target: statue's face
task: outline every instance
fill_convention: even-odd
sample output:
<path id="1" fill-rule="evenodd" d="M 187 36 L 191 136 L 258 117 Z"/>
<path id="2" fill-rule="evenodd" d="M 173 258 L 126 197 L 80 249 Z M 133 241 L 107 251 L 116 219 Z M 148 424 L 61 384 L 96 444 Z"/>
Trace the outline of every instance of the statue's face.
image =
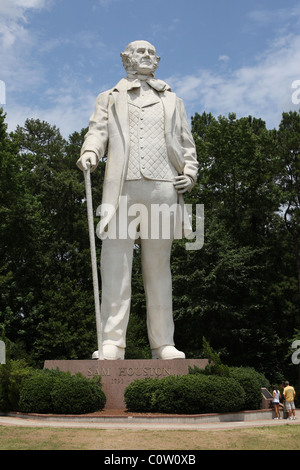
<path id="1" fill-rule="evenodd" d="M 157 64 L 157 59 L 155 47 L 150 44 L 146 42 L 141 41 L 136 44 L 133 51 L 132 56 L 132 64 L 137 72 L 141 74 L 146 74 L 144 75 L 150 74 L 156 70 Z"/>
<path id="2" fill-rule="evenodd" d="M 154 74 L 155 70 L 157 69 L 160 58 L 157 56 L 155 47 L 146 41 L 135 41 L 129 45 L 126 49 L 125 53 L 121 54 L 123 59 L 123 63 L 125 67 L 128 72 L 137 72 L 138 74 L 147 75 Z"/>

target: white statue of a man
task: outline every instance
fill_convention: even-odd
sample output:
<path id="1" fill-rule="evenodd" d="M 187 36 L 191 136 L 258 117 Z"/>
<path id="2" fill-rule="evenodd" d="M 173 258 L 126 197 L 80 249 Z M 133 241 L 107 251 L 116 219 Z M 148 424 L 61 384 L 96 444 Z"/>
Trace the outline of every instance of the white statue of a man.
<path id="1" fill-rule="evenodd" d="M 100 223 L 99 233 L 102 239 L 101 264 L 102 296 L 101 309 L 104 359 L 124 359 L 126 344 L 126 332 L 130 311 L 132 262 L 135 237 L 112 237 L 106 236 L 112 223 L 120 225 L 124 218 L 120 216 L 120 200 L 126 196 L 127 210 L 135 204 L 143 205 L 147 210 L 141 211 L 137 228 L 139 235 L 147 229 L 152 205 L 167 204 L 170 208 L 182 200 L 182 193 L 191 190 L 197 177 L 198 165 L 195 146 L 182 100 L 176 97 L 167 84 L 154 76 L 160 59 L 157 55 L 155 47 L 146 41 L 136 41 L 129 44 L 121 55 L 127 75 L 112 89 L 100 94 L 97 99 L 94 113 L 90 120 L 89 126 L 77 165 L 81 170 L 86 170 L 89 163 L 92 172 L 108 150 L 101 206 L 108 208 Z M 174 347 L 174 325 L 172 307 L 172 283 L 170 267 L 170 255 L 175 229 L 171 222 L 171 233 L 167 238 L 159 231 L 159 237 L 140 236 L 143 280 L 146 295 L 148 336 L 153 359 L 167 359 L 184 358 L 185 354 Z M 123 224 L 132 221 L 129 216 Z M 92 357 L 97 357 L 96 351 Z"/>

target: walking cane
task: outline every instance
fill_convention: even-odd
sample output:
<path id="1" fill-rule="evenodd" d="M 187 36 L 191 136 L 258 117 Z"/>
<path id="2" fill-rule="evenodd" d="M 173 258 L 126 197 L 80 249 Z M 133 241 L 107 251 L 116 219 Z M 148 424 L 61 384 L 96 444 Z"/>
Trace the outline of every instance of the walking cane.
<path id="1" fill-rule="evenodd" d="M 84 170 L 84 174 L 86 194 L 87 205 L 88 223 L 89 228 L 90 250 L 91 254 L 92 274 L 93 280 L 94 300 L 95 304 L 96 324 L 97 335 L 98 351 L 98 358 L 99 360 L 103 359 L 102 335 L 101 318 L 100 305 L 99 294 L 98 273 L 96 251 L 95 243 L 94 222 L 93 210 L 92 193 L 91 187 L 90 166 L 88 162 L 87 166 L 87 170 Z"/>

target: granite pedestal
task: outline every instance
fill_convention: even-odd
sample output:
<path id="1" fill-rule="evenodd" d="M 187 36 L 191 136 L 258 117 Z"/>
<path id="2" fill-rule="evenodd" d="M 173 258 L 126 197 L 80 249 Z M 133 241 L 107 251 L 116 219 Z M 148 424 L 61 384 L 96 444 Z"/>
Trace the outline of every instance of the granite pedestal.
<path id="1" fill-rule="evenodd" d="M 86 377 L 91 378 L 96 375 L 100 375 L 102 380 L 103 390 L 107 398 L 106 409 L 125 409 L 124 396 L 124 390 L 134 380 L 150 377 L 157 378 L 173 375 L 187 375 L 189 367 L 197 366 L 199 368 L 204 369 L 209 360 L 205 359 L 185 359 L 163 360 L 155 360 L 151 359 L 147 360 L 126 360 L 46 360 L 44 364 L 44 368 L 49 369 L 58 369 L 62 371 L 68 371 L 72 374 L 79 372 Z"/>

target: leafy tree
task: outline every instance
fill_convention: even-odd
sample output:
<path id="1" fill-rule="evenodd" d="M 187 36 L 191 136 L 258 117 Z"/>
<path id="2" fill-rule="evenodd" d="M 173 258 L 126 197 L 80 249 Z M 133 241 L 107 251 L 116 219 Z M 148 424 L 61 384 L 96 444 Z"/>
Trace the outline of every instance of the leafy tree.
<path id="1" fill-rule="evenodd" d="M 71 136 L 69 143 L 64 140 L 56 128 L 38 120 L 27 120 L 23 128 L 19 127 L 11 137 L 4 136 L 4 142 L 18 150 L 8 155 L 5 168 L 10 177 L 10 184 L 7 188 L 13 195 L 7 194 L 2 209 L 8 214 L 7 223 L 2 225 L 2 238 L 6 242 L 1 254 L 2 278 L 2 299 L 0 311 L 0 322 L 4 323 L 7 336 L 13 338 L 15 343 L 20 345 L 24 355 L 29 354 L 32 361 L 40 362 L 47 358 L 68 358 L 89 357 L 96 345 L 96 337 L 88 235 L 87 228 L 83 176 L 75 165 L 84 132 Z M 7 178 L 4 171 L 1 175 L 1 185 Z M 1 158 L 3 167 L 5 159 Z"/>
<path id="2" fill-rule="evenodd" d="M 299 170 L 300 114 L 284 113 L 279 130 L 267 130 L 264 121 L 250 116 L 239 119 L 233 114 L 216 118 L 206 113 L 192 117 L 192 125 L 200 166 L 199 178 L 192 192 L 184 196 L 186 204 L 204 204 L 205 212 L 204 246 L 201 250 L 185 250 L 186 239 L 174 242 L 172 252 L 173 298 L 176 345 L 187 353 L 187 357 L 203 357 L 202 336 L 206 338 L 227 365 L 254 367 L 273 379 L 291 371 L 287 357 L 292 337 L 299 331 Z M 97 345 L 88 229 L 83 174 L 75 167 L 86 129 L 73 133 L 66 141 L 57 128 L 39 120 L 28 120 L 12 134 L 7 134 L 4 112 L 0 110 L 0 294 L 0 325 L 9 339 L 11 359 L 25 357 L 28 363 L 42 364 L 45 358 L 89 358 Z M 134 251 L 131 314 L 127 338 L 127 358 L 150 357 L 147 335 L 145 298 L 140 267 L 140 249 L 137 244 Z M 104 161 L 92 176 L 94 209 L 100 204 L 105 167 Z M 97 256 L 100 260 L 101 241 L 97 239 Z"/>
<path id="3" fill-rule="evenodd" d="M 300 295 L 300 114 L 296 112 L 290 112 L 288 113 L 283 113 L 282 121 L 279 127 L 278 136 L 278 146 L 281 159 L 281 164 L 278 182 L 278 186 L 280 187 L 282 196 L 282 203 L 286 227 L 293 243 L 296 262 L 298 281 L 298 291 Z M 300 316 L 298 319 L 298 327 L 300 324 Z"/>
<path id="4" fill-rule="evenodd" d="M 286 345 L 286 339 L 291 333 L 291 321 L 295 316 L 295 303 L 289 301 L 289 295 L 293 291 L 295 278 L 290 270 L 291 262 L 290 254 L 286 251 L 288 241 L 283 218 L 280 212 L 282 201 L 281 189 L 278 185 L 278 176 L 281 163 L 276 132 L 267 130 L 263 121 L 250 117 L 237 120 L 234 114 L 216 119 L 209 114 L 193 116 L 192 126 L 200 164 L 199 180 L 188 202 L 203 203 L 205 207 L 205 236 L 203 250 L 183 254 L 183 244 L 178 243 L 174 250 L 173 264 L 174 278 L 174 299 L 178 341 L 190 348 L 189 354 L 199 354 L 201 338 L 205 336 L 231 365 L 251 365 L 262 370 L 274 372 L 283 365 L 282 359 Z"/>

